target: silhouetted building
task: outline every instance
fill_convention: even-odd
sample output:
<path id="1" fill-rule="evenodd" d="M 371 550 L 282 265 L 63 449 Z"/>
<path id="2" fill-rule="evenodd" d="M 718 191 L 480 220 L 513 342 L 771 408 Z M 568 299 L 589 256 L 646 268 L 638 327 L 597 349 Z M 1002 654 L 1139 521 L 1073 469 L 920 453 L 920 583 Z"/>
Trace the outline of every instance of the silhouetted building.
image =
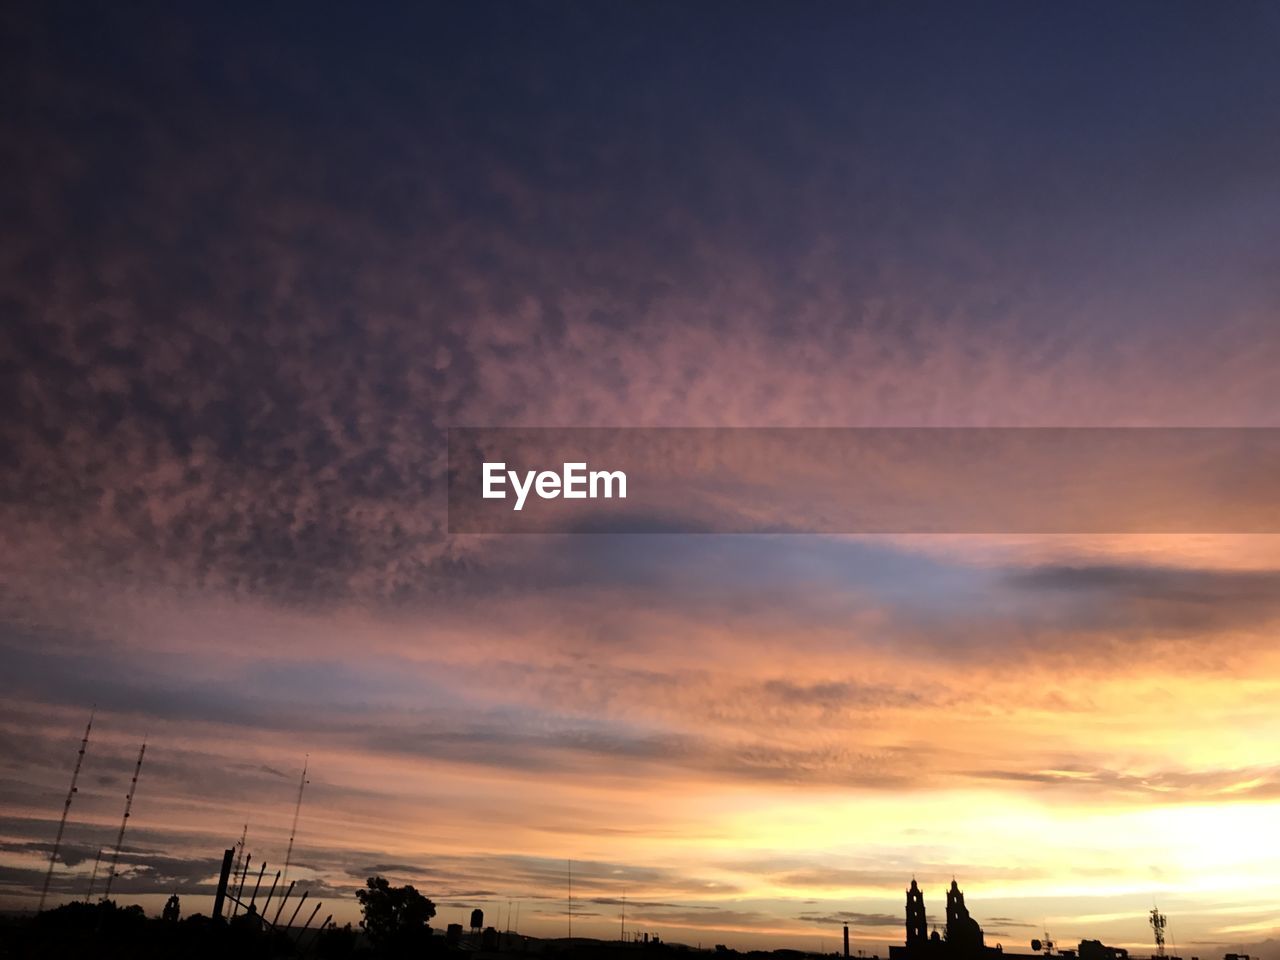
<path id="1" fill-rule="evenodd" d="M 954 878 L 947 893 L 946 918 L 946 942 L 953 952 L 968 954 L 980 953 L 985 947 L 983 932 L 978 923 L 971 917 L 965 904 L 963 892 L 958 888 L 957 882 Z"/>
<path id="2" fill-rule="evenodd" d="M 1078 954 L 1079 960 L 1128 960 L 1128 949 L 1108 946 L 1097 940 L 1081 940 L 1078 947 Z"/>
<path id="3" fill-rule="evenodd" d="M 890 960 L 995 960 L 1002 957 L 1012 960 L 1013 955 L 1005 955 L 1001 947 L 987 948 L 981 927 L 968 911 L 963 893 L 953 879 L 946 896 L 945 935 L 940 936 L 937 930 L 929 932 L 923 893 L 914 877 L 906 891 L 906 941 L 904 947 L 890 947 Z"/>
<path id="4" fill-rule="evenodd" d="M 906 944 L 908 948 L 925 943 L 927 939 L 927 920 L 922 891 L 918 888 L 917 881 L 913 878 L 906 892 Z"/>
<path id="5" fill-rule="evenodd" d="M 1045 960 L 1045 955 L 1038 953 L 1022 954 L 1005 952 L 1000 944 L 988 947 L 981 927 L 969 912 L 962 892 L 954 878 L 947 890 L 945 936 L 940 936 L 937 930 L 929 933 L 923 894 L 914 877 L 906 891 L 906 941 L 904 946 L 891 946 L 889 952 L 890 960 Z M 1128 960 L 1128 952 L 1122 948 L 1109 947 L 1097 940 L 1084 940 L 1079 943 L 1079 952 L 1064 949 L 1051 960 Z M 1033 950 L 1039 946 L 1039 941 L 1033 941 Z"/>

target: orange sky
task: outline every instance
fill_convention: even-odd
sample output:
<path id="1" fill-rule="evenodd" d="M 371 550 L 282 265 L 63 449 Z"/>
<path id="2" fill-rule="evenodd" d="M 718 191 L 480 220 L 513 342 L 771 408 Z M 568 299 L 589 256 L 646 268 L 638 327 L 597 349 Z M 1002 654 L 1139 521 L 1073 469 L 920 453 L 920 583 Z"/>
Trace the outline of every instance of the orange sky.
<path id="1" fill-rule="evenodd" d="M 136 739 L 150 742 L 128 846 L 138 856 L 121 886 L 148 901 L 208 879 L 152 857 L 215 859 L 248 820 L 251 851 L 280 865 L 302 752 L 311 758 L 294 872 L 352 917 L 355 905 L 341 891 L 375 870 L 428 891 L 449 921 L 476 903 L 493 912 L 520 901 L 522 929 L 546 935 L 565 932 L 565 861 L 575 860 L 576 932 L 605 936 L 618 929 L 624 893 L 633 927 L 692 942 L 834 944 L 844 919 L 867 950 L 899 941 L 900 887 L 914 874 L 937 914 L 943 885 L 955 873 L 993 941 L 1019 948 L 1045 928 L 1065 942 L 1088 936 L 1140 947 L 1146 942 L 1145 912 L 1158 901 L 1183 952 L 1263 939 L 1275 922 L 1274 831 L 1280 784 L 1268 746 L 1280 732 L 1274 709 L 1280 662 L 1274 647 L 1273 537 L 1025 538 L 615 537 L 607 548 L 630 554 L 616 583 L 576 583 L 601 546 L 582 551 L 569 537 L 519 549 L 563 551 L 557 584 L 504 583 L 495 596 L 460 597 L 430 615 L 388 617 L 340 607 L 323 616 L 223 601 L 114 597 L 64 607 L 58 636 L 94 629 L 96 654 L 69 638 L 21 656 L 19 682 L 33 692 L 5 704 L 6 736 L 54 752 L 10 761 L 37 775 L 15 798 L 7 862 L 12 870 L 40 868 L 39 847 L 66 776 L 83 710 L 68 702 L 96 687 L 101 705 L 67 839 L 86 859 L 58 873 L 58 889 L 87 888 L 94 844 L 110 840 Z M 1019 573 L 1096 570 L 1102 583 L 1022 584 Z M 39 671 L 78 672 L 53 704 L 35 698 Z M 762 567 L 769 586 L 731 598 L 736 580 Z M 697 567 L 712 571 L 694 585 L 679 583 Z M 115 629 L 81 620 L 90 607 Z"/>

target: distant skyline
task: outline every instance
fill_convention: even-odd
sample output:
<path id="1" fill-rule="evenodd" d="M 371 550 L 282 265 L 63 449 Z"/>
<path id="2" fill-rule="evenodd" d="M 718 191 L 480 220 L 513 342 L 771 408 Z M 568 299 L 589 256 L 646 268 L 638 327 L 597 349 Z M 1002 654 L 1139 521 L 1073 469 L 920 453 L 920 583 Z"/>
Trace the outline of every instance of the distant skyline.
<path id="1" fill-rule="evenodd" d="M 1146 954 L 1152 903 L 1168 915 L 1171 953 L 1209 958 L 1231 944 L 1280 959 L 1280 645 L 1280 544 L 1274 536 L 450 536 L 446 530 L 444 429 L 458 426 L 1280 426 L 1280 12 L 1267 3 L 535 4 L 346 8 L 5 5 L 0 205 L 0 532 L 0 909 L 34 908 L 84 722 L 98 710 L 50 899 L 85 895 L 96 849 L 113 844 L 139 742 L 149 743 L 114 894 L 157 911 L 171 892 L 205 913 L 222 852 L 248 827 L 250 853 L 282 864 L 304 755 L 311 764 L 291 869 L 346 922 L 359 914 L 352 892 L 373 872 L 416 886 L 439 905 L 438 926 L 518 900 L 526 933 L 565 933 L 565 861 L 574 860 L 574 934 L 616 936 L 624 893 L 629 927 L 683 943 L 837 948 L 841 923 L 869 955 L 903 939 L 903 889 L 915 875 L 935 919 L 954 875 L 990 942 L 1023 951 L 1032 937 L 1096 938 Z"/>

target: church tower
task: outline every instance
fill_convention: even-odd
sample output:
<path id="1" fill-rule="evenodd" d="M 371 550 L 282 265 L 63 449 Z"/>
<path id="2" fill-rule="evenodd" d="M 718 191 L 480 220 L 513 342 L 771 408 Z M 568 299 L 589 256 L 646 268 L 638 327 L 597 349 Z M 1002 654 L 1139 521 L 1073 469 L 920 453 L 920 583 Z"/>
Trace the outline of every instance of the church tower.
<path id="1" fill-rule="evenodd" d="M 974 953 L 984 949 L 984 937 L 980 926 L 970 915 L 965 905 L 963 893 L 954 878 L 947 893 L 946 916 L 946 940 L 953 952 L 964 953 Z"/>
<path id="2" fill-rule="evenodd" d="M 949 933 L 961 924 L 962 919 L 967 919 L 969 915 L 964 902 L 964 896 L 954 878 L 947 892 L 946 911 L 946 922 Z"/>
<path id="3" fill-rule="evenodd" d="M 927 942 L 927 926 L 926 913 L 922 893 L 913 877 L 909 888 L 906 892 L 906 944 L 909 949 Z"/>

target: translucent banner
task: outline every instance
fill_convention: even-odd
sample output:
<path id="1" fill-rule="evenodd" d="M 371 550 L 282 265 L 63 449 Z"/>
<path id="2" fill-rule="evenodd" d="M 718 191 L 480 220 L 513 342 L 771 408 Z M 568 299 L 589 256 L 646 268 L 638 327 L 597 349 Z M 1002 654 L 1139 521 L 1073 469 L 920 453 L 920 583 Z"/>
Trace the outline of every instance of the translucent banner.
<path id="1" fill-rule="evenodd" d="M 449 431 L 448 524 L 452 533 L 934 533 L 1280 533 L 1280 428 L 454 428 Z"/>

